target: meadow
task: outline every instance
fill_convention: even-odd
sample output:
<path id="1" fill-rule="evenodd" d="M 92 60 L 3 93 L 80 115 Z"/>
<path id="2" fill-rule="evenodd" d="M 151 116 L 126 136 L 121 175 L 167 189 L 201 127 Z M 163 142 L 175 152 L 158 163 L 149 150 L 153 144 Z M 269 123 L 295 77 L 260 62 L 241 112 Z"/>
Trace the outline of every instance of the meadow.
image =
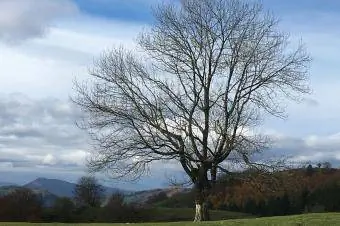
<path id="1" fill-rule="evenodd" d="M 215 221 L 198 223 L 188 222 L 162 223 L 142 223 L 130 224 L 130 225 L 141 226 L 181 226 L 179 225 L 188 226 L 200 225 L 213 226 L 218 226 L 222 225 L 227 226 L 241 225 L 262 226 L 270 225 L 277 226 L 281 226 L 296 225 L 294 226 L 303 225 L 319 226 L 336 225 L 340 225 L 340 213 L 317 213 L 315 214 L 306 214 L 289 216 L 271 217 L 262 218 L 244 219 L 235 220 Z M 17 226 L 33 226 L 37 225 L 41 226 L 60 225 L 68 226 L 66 225 L 89 226 L 120 226 L 127 225 L 129 224 L 124 223 L 120 224 L 65 224 L 51 223 L 49 224 L 45 223 L 41 224 L 37 223 L 0 223 L 0 225 Z"/>

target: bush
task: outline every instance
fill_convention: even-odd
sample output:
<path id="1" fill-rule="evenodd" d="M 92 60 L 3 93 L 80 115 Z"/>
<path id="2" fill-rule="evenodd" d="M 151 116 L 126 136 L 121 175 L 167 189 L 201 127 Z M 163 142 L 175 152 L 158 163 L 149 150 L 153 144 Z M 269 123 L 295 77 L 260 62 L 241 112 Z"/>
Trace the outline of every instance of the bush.
<path id="1" fill-rule="evenodd" d="M 123 222 L 140 222 L 144 221 L 149 217 L 145 217 L 147 216 L 141 207 L 138 207 L 132 204 L 128 204 L 124 202 L 124 197 L 122 194 L 116 193 L 118 194 L 113 194 L 110 198 L 108 202 L 102 209 L 101 221 L 104 222 L 110 222 L 114 223 L 118 222 L 122 223 Z"/>
<path id="2" fill-rule="evenodd" d="M 52 211 L 53 217 L 53 221 L 57 222 L 61 222 L 66 223 L 74 222 L 74 218 L 75 218 L 74 214 L 75 210 L 75 205 L 71 199 L 64 197 L 57 199 L 51 209 Z"/>

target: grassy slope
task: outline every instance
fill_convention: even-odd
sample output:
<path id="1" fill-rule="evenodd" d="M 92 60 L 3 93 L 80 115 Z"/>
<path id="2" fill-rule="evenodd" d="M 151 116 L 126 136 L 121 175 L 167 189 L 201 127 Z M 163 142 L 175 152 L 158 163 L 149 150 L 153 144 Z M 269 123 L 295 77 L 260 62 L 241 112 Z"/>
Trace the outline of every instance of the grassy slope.
<path id="1" fill-rule="evenodd" d="M 310 214 L 290 216 L 280 217 L 260 218 L 252 219 L 232 220 L 224 221 L 206 222 L 198 224 L 193 223 L 189 222 L 169 223 L 156 223 L 134 224 L 129 225 L 144 226 L 181 226 L 179 225 L 187 226 L 202 225 L 213 226 L 217 226 L 226 225 L 224 226 L 243 225 L 260 226 L 273 225 L 281 226 L 290 225 L 306 225 L 317 226 L 340 225 L 340 213 L 324 213 L 320 214 Z M 37 224 L 15 223 L 0 223 L 0 225 L 19 226 L 29 226 L 38 225 L 42 226 L 58 225 L 64 225 L 62 224 Z M 128 224 L 77 224 L 77 226 L 96 226 L 94 225 L 103 226 L 122 226 Z M 66 225 L 75 225 L 73 224 L 63 224 Z"/>

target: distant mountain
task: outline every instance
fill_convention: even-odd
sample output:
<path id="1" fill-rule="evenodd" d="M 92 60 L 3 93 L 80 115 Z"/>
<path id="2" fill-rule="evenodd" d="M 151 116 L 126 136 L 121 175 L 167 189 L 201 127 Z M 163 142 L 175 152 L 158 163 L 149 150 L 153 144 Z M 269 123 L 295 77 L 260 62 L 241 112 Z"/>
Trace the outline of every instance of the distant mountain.
<path id="1" fill-rule="evenodd" d="M 45 190 L 57 196 L 62 197 L 67 197 L 71 198 L 74 196 L 73 192 L 75 188 L 76 184 L 68 182 L 62 180 L 54 179 L 41 178 L 37 178 L 37 179 L 23 186 L 28 188 L 33 189 Z M 104 186 L 105 191 L 106 195 L 110 195 L 110 194 L 119 192 L 122 193 L 126 193 L 126 191 L 115 188 L 107 187 Z"/>
<path id="2" fill-rule="evenodd" d="M 73 191 L 75 187 L 75 184 L 61 180 L 53 179 L 41 178 L 37 178 L 37 179 L 24 185 L 23 187 L 34 189 L 46 190 L 55 195 L 61 197 L 73 197 Z"/>

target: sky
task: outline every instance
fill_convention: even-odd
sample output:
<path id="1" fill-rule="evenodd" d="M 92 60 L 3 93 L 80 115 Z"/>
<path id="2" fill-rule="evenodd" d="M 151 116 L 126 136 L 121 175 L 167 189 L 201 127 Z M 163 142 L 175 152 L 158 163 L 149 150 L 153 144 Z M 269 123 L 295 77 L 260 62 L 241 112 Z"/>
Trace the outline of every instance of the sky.
<path id="1" fill-rule="evenodd" d="M 87 135 L 75 126 L 75 122 L 80 116 L 80 112 L 70 103 L 69 98 L 73 92 L 72 88 L 74 79 L 83 79 L 87 77 L 89 67 L 102 51 L 120 45 L 133 49 L 135 45 L 135 40 L 139 32 L 150 26 L 153 20 L 150 8 L 162 0 L 0 0 L 0 181 L 23 184 L 39 177 L 56 178 L 74 182 L 87 171 L 83 165 L 91 149 Z M 301 39 L 305 44 L 313 60 L 310 67 L 311 87 L 314 92 L 299 103 L 288 102 L 284 103 L 287 107 L 288 117 L 283 120 L 267 116 L 261 129 L 276 139 L 271 152 L 285 155 L 295 160 L 319 162 L 330 161 L 334 167 L 340 167 L 340 65 L 340 31 L 338 27 L 340 20 L 340 1 L 336 0 L 263 0 L 264 7 L 280 18 L 280 29 L 290 33 L 293 42 Z M 138 182 L 121 182 L 108 180 L 105 176 L 99 175 L 104 183 L 121 188 L 138 190 L 166 186 L 169 177 L 174 174 L 178 175 L 180 170 L 171 164 L 157 163 L 152 166 L 151 175 Z"/>

